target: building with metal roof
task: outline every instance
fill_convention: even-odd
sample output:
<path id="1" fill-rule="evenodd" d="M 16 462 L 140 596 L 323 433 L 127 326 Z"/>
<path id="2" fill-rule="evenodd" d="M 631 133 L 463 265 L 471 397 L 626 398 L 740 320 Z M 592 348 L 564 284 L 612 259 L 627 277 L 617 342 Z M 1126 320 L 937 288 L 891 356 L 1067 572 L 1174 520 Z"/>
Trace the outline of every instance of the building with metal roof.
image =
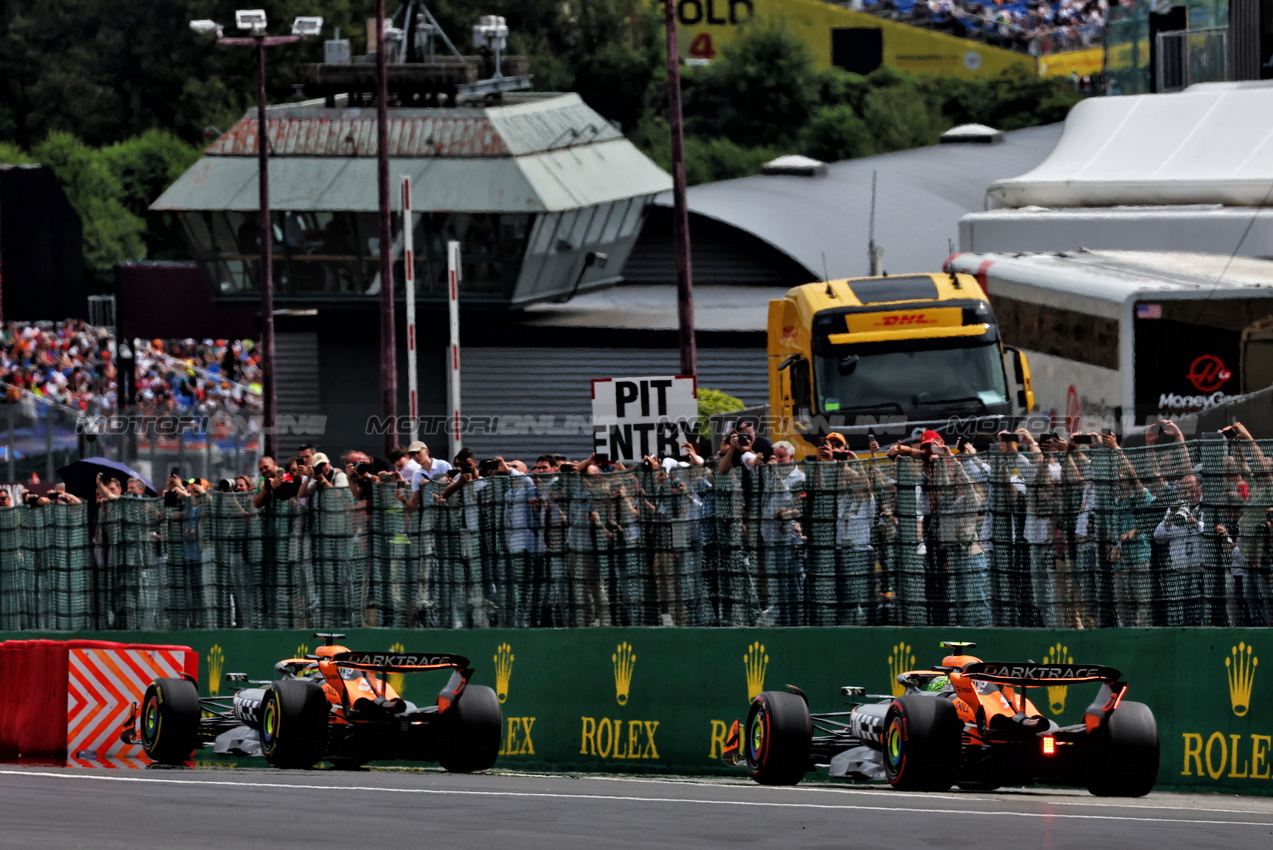
<path id="1" fill-rule="evenodd" d="M 868 240 L 873 228 L 876 243 L 884 247 L 884 269 L 896 274 L 937 270 L 953 250 L 961 216 L 983 209 L 986 187 L 995 181 L 1031 170 L 1046 158 L 1061 136 L 1060 124 L 1008 132 L 1002 144 L 945 144 L 828 164 L 824 176 L 762 175 L 690 187 L 688 191 L 694 281 L 698 283 L 791 286 L 816 280 L 870 275 Z M 627 282 L 652 284 L 675 281 L 669 193 L 657 196 L 646 226 L 623 274 Z"/>
<path id="2" fill-rule="evenodd" d="M 461 300 L 508 308 L 614 284 L 639 232 L 650 198 L 671 187 L 671 178 L 575 94 L 507 95 L 502 101 L 475 106 L 390 109 L 390 174 L 411 176 L 419 300 L 443 301 L 447 240 L 462 242 Z M 375 109 L 284 106 L 268 109 L 271 209 L 275 232 L 276 298 L 280 304 L 374 301 L 378 291 L 377 142 Z M 176 213 L 203 273 L 221 299 L 256 299 L 259 122 L 254 109 L 207 149 L 204 156 L 156 200 L 150 209 Z M 395 221 L 394 252 L 401 263 L 400 223 Z M 588 262 L 588 254 L 605 254 L 608 263 Z M 391 204 L 396 212 L 401 202 L 395 191 Z"/>

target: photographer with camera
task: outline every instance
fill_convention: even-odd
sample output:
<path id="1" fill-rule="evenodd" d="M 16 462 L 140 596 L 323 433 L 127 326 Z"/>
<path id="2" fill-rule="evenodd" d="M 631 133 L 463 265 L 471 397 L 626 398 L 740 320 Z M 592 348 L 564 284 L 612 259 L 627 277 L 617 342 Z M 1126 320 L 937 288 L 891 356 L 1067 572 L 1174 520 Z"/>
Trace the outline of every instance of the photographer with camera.
<path id="1" fill-rule="evenodd" d="M 1205 512 L 1201 504 L 1203 491 L 1197 475 L 1189 472 L 1176 483 L 1176 499 L 1154 530 L 1154 540 L 1168 545 L 1172 571 L 1163 580 L 1168 610 L 1168 626 L 1198 626 L 1203 624 L 1203 594 L 1202 585 L 1203 567 L 1208 555 L 1206 535 Z M 1215 536 L 1227 537 L 1227 529 L 1220 523 L 1214 526 Z"/>

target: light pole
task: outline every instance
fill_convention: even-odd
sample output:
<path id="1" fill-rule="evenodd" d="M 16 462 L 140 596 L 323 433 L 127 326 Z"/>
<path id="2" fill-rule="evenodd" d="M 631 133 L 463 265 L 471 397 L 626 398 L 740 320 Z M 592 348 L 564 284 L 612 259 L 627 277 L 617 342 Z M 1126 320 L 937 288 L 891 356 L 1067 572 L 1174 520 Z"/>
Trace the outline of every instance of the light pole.
<path id="1" fill-rule="evenodd" d="M 389 136 L 387 122 L 387 57 L 385 33 L 385 0 L 376 0 L 376 37 L 377 173 L 379 220 L 379 257 L 381 354 L 380 363 L 382 420 L 390 424 L 384 435 L 384 455 L 388 455 L 398 441 L 397 416 L 396 330 L 394 279 L 392 271 L 389 170 Z"/>
<path id="2" fill-rule="evenodd" d="M 198 33 L 216 33 L 218 45 L 255 47 L 257 54 L 258 151 L 259 217 L 259 238 L 261 258 L 260 291 L 262 324 L 260 357 L 262 377 L 263 419 L 262 425 L 263 453 L 272 456 L 277 455 L 276 414 L 276 393 L 274 369 L 274 320 L 272 282 L 272 230 L 270 218 L 268 164 L 268 133 L 266 117 L 265 74 L 265 48 L 299 41 L 320 31 L 323 19 L 319 17 L 299 17 L 295 19 L 291 36 L 268 36 L 264 34 L 267 21 L 264 10 L 236 10 L 236 27 L 251 34 L 246 37 L 222 37 L 223 27 L 210 20 L 190 21 L 190 28 Z"/>

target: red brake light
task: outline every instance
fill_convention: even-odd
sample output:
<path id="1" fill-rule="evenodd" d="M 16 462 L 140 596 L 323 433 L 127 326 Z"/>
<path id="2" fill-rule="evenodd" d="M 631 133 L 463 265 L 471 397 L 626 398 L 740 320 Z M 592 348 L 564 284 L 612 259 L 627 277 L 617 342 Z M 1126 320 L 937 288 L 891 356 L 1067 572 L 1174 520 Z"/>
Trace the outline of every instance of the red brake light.
<path id="1" fill-rule="evenodd" d="M 1048 756 L 1054 755 L 1056 751 L 1056 742 L 1054 737 L 1050 735 L 1042 737 L 1042 751 L 1043 755 Z"/>

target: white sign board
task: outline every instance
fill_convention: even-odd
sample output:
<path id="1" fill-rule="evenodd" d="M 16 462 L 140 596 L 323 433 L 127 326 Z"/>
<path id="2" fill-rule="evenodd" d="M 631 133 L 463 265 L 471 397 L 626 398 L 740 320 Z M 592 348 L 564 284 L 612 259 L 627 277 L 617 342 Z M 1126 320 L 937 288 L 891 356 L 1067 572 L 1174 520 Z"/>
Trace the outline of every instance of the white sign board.
<path id="1" fill-rule="evenodd" d="M 594 449 L 596 453 L 627 463 L 640 461 L 645 455 L 682 457 L 681 443 L 695 440 L 698 414 L 696 380 L 693 376 L 651 377 L 596 379 L 592 380 Z"/>

